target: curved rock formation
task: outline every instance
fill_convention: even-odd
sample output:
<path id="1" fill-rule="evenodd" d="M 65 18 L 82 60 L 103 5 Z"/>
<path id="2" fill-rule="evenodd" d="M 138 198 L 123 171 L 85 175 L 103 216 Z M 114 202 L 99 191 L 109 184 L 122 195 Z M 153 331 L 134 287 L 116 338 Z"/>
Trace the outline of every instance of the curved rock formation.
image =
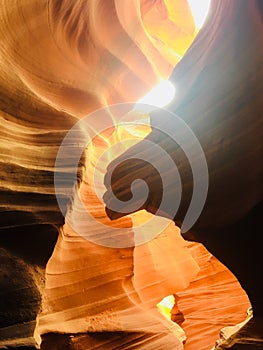
<path id="1" fill-rule="evenodd" d="M 101 150 L 108 145 L 104 137 L 98 136 L 83 153 L 79 163 L 76 182 L 74 176 L 74 165 L 79 153 L 79 139 L 83 130 L 77 130 L 62 165 L 55 164 L 57 154 L 64 137 L 77 121 L 99 108 L 120 102 L 135 102 L 161 79 L 168 77 L 193 40 L 196 29 L 186 0 L 149 1 L 145 0 L 124 1 L 120 0 L 43 0 L 17 0 L 0 2 L 0 31 L 1 35 L 0 58 L 1 65 L 0 82 L 1 87 L 0 110 L 1 197 L 0 244 L 14 255 L 13 263 L 6 263 L 6 254 L 11 262 L 13 257 L 1 250 L 1 254 L 8 270 L 3 279 L 11 275 L 10 283 L 1 285 L 1 305 L 8 306 L 13 302 L 9 316 L 5 311 L 1 316 L 1 324 L 7 333 L 12 332 L 16 323 L 22 323 L 16 334 L 30 334 L 39 305 L 39 291 L 44 297 L 35 335 L 44 350 L 102 348 L 182 349 L 185 334 L 177 325 L 162 317 L 155 306 L 163 296 L 184 289 L 199 270 L 177 231 L 171 226 L 158 238 L 143 246 L 115 249 L 99 245 L 84 238 L 75 228 L 78 223 L 82 224 L 82 211 L 78 201 L 80 197 L 99 223 L 107 224 L 107 230 L 102 232 L 91 222 L 84 223 L 85 230 L 99 238 L 114 235 L 114 227 L 126 228 L 131 234 L 127 236 L 133 242 L 132 221 L 141 220 L 144 214 L 112 222 L 106 217 L 102 202 L 98 200 L 91 182 L 94 163 Z M 108 131 L 106 140 L 120 137 L 114 128 Z M 49 259 L 46 271 L 46 285 L 43 292 L 43 271 L 34 266 L 45 267 Z M 112 124 L 111 110 L 105 108 L 103 117 Z M 20 345 L 33 346 L 31 339 L 21 339 Z M 55 196 L 54 175 L 61 179 Z M 14 282 L 18 275 L 24 280 L 16 286 Z M 98 118 L 94 130 L 100 130 L 101 123 Z M 14 345 L 12 338 L 8 344 L 0 342 L 0 346 Z M 46 332 L 66 332 L 67 336 Z M 142 273 L 142 263 L 147 276 Z M 22 286 L 23 292 L 15 291 Z M 100 178 L 105 170 L 100 169 Z"/>
<path id="2" fill-rule="evenodd" d="M 63 217 L 58 209 L 53 186 L 54 164 L 58 149 L 67 131 L 81 118 L 97 108 L 120 102 L 135 101 L 162 77 L 167 77 L 178 60 L 190 44 L 195 34 L 195 28 L 189 10 L 187 15 L 185 1 L 179 1 L 176 5 L 170 4 L 167 9 L 164 4 L 135 1 L 125 7 L 122 1 L 43 1 L 16 1 L 13 6 L 8 2 L 2 2 L 0 10 L 1 19 L 0 24 L 1 36 L 4 40 L 0 50 L 1 64 L 1 189 L 2 196 L 1 209 L 1 229 L 23 226 L 27 229 L 34 224 L 59 225 L 63 224 Z M 168 31 L 161 32 L 159 36 L 151 37 L 149 31 L 156 20 L 163 22 L 164 29 L 168 23 Z M 186 20 L 178 36 L 178 26 L 174 21 L 174 17 L 177 12 L 183 13 Z M 170 36 L 177 33 L 178 41 L 175 49 L 167 53 Z M 74 146 L 68 156 L 68 171 L 75 159 Z M 68 200 L 61 192 L 61 200 L 66 208 Z M 136 28 L 130 28 L 129 19 L 136 20 Z M 156 6 L 164 6 L 162 11 L 156 11 Z M 71 188 L 72 182 L 64 186 Z M 145 15 L 146 24 L 142 22 Z"/>
<path id="3" fill-rule="evenodd" d="M 134 281 L 134 253 L 132 247 L 118 250 L 100 246 L 86 240 L 71 228 L 69 221 L 64 224 L 64 213 L 81 218 L 77 205 L 78 194 L 84 196 L 83 200 L 102 220 L 110 222 L 106 217 L 102 203 L 98 206 L 96 197 L 89 187 L 89 165 L 102 141 L 99 136 L 85 151 L 78 165 L 77 187 L 70 176 L 56 188 L 56 196 L 54 186 L 54 172 L 61 174 L 74 173 L 74 165 L 79 149 L 79 133 L 76 133 L 62 166 L 55 164 L 57 152 L 66 134 L 78 120 L 97 109 L 119 102 L 134 102 L 149 90 L 159 80 L 168 76 L 194 38 L 196 31 L 189 7 L 185 1 L 171 2 L 162 2 L 135 1 L 127 3 L 122 1 L 55 1 L 18 0 L 13 3 L 3 2 L 0 6 L 0 30 L 3 41 L 0 49 L 1 71 L 1 144 L 1 244 L 30 263 L 44 266 L 49 259 L 59 230 L 57 245 L 46 269 L 46 283 L 41 314 L 38 318 L 37 336 L 49 332 L 66 332 L 71 333 L 105 331 L 141 331 L 139 339 L 127 336 L 126 343 L 132 341 L 139 348 L 150 342 L 149 348 L 162 349 L 164 344 L 170 348 L 181 349 L 185 336 L 180 327 L 160 315 L 155 305 L 166 293 L 184 288 L 195 275 L 199 268 L 185 247 L 178 248 L 179 258 L 168 260 L 178 268 L 178 278 L 160 280 L 160 276 L 150 276 L 146 285 L 138 272 Z M 155 273 L 154 264 L 150 261 L 151 253 L 143 252 L 146 257 L 143 261 L 150 272 Z M 6 322 L 14 323 L 28 320 L 17 318 L 14 309 L 13 314 Z M 131 219 L 121 219 L 118 227 L 131 227 Z M 186 20 L 177 24 L 175 17 L 181 13 Z M 110 110 L 105 109 L 104 118 L 111 120 Z M 171 46 L 171 39 L 174 35 L 178 38 Z M 156 22 L 160 24 L 160 32 L 156 31 Z M 155 278 L 159 278 L 157 285 L 152 285 Z M 101 127 L 99 119 L 94 129 Z M 38 304 L 33 307 L 33 315 L 37 310 Z M 101 235 L 100 231 L 94 230 L 94 235 Z M 150 292 L 143 290 L 142 285 L 149 288 Z M 87 224 L 87 230 L 96 228 Z M 157 243 L 155 249 L 162 249 Z M 32 309 L 28 315 L 32 319 Z M 29 287 L 36 288 L 33 282 Z M 145 327 L 141 332 L 142 321 Z M 9 290 L 5 292 L 7 300 Z M 143 345 L 141 336 L 145 339 Z"/>
<path id="4" fill-rule="evenodd" d="M 253 308 L 254 316 L 246 327 L 247 331 L 240 331 L 235 337 L 218 348 L 242 348 L 243 342 L 252 349 L 262 346 L 262 319 L 263 313 L 262 288 L 258 283 L 262 278 L 262 255 L 259 241 L 262 211 L 263 147 L 262 91 L 263 77 L 262 62 L 263 46 L 262 6 L 260 1 L 221 1 L 213 3 L 212 14 L 186 54 L 175 68 L 169 79 L 176 85 L 177 93 L 173 102 L 168 106 L 168 110 L 178 115 L 191 127 L 198 139 L 205 153 L 209 174 L 209 184 L 207 200 L 200 216 L 190 231 L 183 234 L 185 238 L 202 243 L 235 274 L 248 295 Z M 170 204 L 159 215 L 170 217 L 181 227 L 192 197 L 193 187 L 197 184 L 204 184 L 204 178 L 195 178 L 195 184 L 190 166 L 196 166 L 199 155 L 196 151 L 191 164 L 178 144 L 183 142 L 195 151 L 193 143 L 171 114 L 159 110 L 150 114 L 153 130 L 145 139 L 126 152 L 109 166 L 109 173 L 104 182 L 112 187 L 104 197 L 108 207 L 107 212 L 111 218 L 120 217 L 124 214 L 110 209 L 115 200 L 112 194 L 112 189 L 118 199 L 123 200 L 123 208 L 131 195 L 130 184 L 136 179 L 141 178 L 149 185 L 150 193 L 138 210 L 143 208 L 153 213 L 157 212 L 164 192 L 160 186 L 160 178 L 168 177 L 168 185 L 166 191 Z M 179 181 L 170 175 L 176 165 L 180 173 L 182 184 L 182 200 L 178 211 L 174 217 L 172 210 L 172 204 L 178 196 Z M 175 161 L 171 167 L 166 159 L 149 147 L 149 141 L 159 146 Z M 174 130 L 177 137 L 178 143 L 168 136 L 163 130 Z M 141 182 L 136 182 L 136 193 L 143 193 Z M 152 168 L 163 169 L 158 175 Z M 145 158 L 150 159 L 150 164 L 140 161 Z"/>
<path id="5" fill-rule="evenodd" d="M 87 149 L 87 154 L 91 155 L 86 163 L 86 169 L 81 183 L 75 194 L 71 208 L 67 213 L 66 219 L 53 254 L 46 267 L 46 282 L 41 313 L 37 317 L 36 340 L 40 334 L 46 340 L 45 334 L 52 333 L 69 333 L 73 334 L 99 332 L 126 332 L 127 336 L 122 345 L 127 347 L 132 338 L 127 334 L 139 332 L 145 334 L 145 342 L 137 343 L 135 338 L 132 345 L 139 349 L 144 348 L 147 341 L 149 349 L 176 348 L 180 349 L 185 338 L 183 331 L 174 323 L 162 316 L 156 306 L 164 297 L 185 288 L 195 276 L 199 269 L 185 246 L 184 242 L 171 226 L 154 240 L 149 243 L 134 248 L 136 236 L 134 235 L 131 218 L 125 218 L 112 222 L 106 217 L 103 203 L 98 200 L 92 180 L 96 169 L 96 183 L 101 177 L 101 185 L 107 163 L 97 163 L 97 158 L 107 150 L 112 138 L 115 142 L 121 134 L 121 140 L 125 141 L 124 133 L 118 129 L 114 132 L 103 143 L 103 134 L 93 140 Z M 99 338 L 96 343 L 98 347 L 103 347 Z M 167 270 L 171 268 L 175 273 L 171 276 Z M 42 344 L 42 348 L 46 348 L 48 340 Z M 87 216 L 87 211 L 92 216 Z M 141 219 L 142 213 L 137 219 Z"/>

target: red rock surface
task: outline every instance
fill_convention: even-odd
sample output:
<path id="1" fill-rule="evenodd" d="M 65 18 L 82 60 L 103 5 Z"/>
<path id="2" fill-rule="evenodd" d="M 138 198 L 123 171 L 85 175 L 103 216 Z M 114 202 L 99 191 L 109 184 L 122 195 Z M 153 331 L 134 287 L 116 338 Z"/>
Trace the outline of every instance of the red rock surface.
<path id="1" fill-rule="evenodd" d="M 7 236 L 14 232 L 26 236 L 30 230 L 30 240 L 14 240 L 15 250 L 11 245 L 13 235 L 5 245 L 16 254 L 39 264 L 48 259 L 54 244 L 56 234 L 52 235 L 45 253 L 40 249 L 36 251 L 34 243 L 39 237 L 41 224 L 47 231 L 60 231 L 59 239 L 46 271 L 47 275 L 42 314 L 42 332 L 63 331 L 69 333 L 96 330 L 97 322 L 89 322 L 97 311 L 108 311 L 114 303 L 116 310 L 125 314 L 125 327 L 115 327 L 109 322 L 103 330 L 113 329 L 136 330 L 146 320 L 145 328 L 153 327 L 156 333 L 160 332 L 159 322 L 163 324 L 155 308 L 146 315 L 139 308 L 147 299 L 147 293 L 143 293 L 143 278 L 133 281 L 134 265 L 133 248 L 111 252 L 111 248 L 96 246 L 80 237 L 66 224 L 57 204 L 53 181 L 56 155 L 64 135 L 76 121 L 97 108 L 118 102 L 135 101 L 148 91 L 160 78 L 167 78 L 194 38 L 196 31 L 191 15 L 185 1 L 129 1 L 119 0 L 61 1 L 18 0 L 13 2 L 2 1 L 0 7 L 0 32 L 2 40 L 0 50 L 1 74 L 0 124 L 1 216 L 0 220 L 1 234 Z M 245 320 L 248 301 L 234 276 L 199 245 L 193 244 L 190 248 L 201 269 L 195 279 L 196 267 L 193 259 L 188 255 L 193 274 L 177 289 L 166 281 L 165 288 L 169 293 L 174 292 L 179 296 L 178 304 L 185 317 L 184 328 L 188 338 L 184 348 L 188 350 L 210 350 L 218 336 L 220 328 Z M 237 87 L 226 93 L 230 111 L 235 99 L 257 112 L 263 103 L 257 89 L 250 91 L 250 104 L 240 83 L 249 82 L 252 86 L 262 73 L 262 65 L 257 56 L 251 56 L 251 51 L 241 46 L 238 52 L 228 39 L 235 36 L 232 30 L 232 13 L 238 23 L 240 13 L 232 11 L 237 1 L 222 0 L 213 2 L 217 21 L 210 22 L 189 51 L 185 63 L 177 70 L 178 88 L 177 102 L 181 105 L 181 111 L 189 115 L 192 110 L 204 116 L 207 110 L 201 91 L 196 103 L 193 98 L 187 102 L 198 75 L 203 73 L 202 53 L 212 53 L 212 59 L 234 70 Z M 259 52 L 261 37 L 256 35 L 262 28 L 257 2 L 252 0 L 241 4 L 246 4 L 248 11 L 243 11 L 243 21 L 252 20 L 246 38 L 250 48 Z M 152 294 L 148 294 L 152 304 L 165 295 L 160 278 Z M 252 70 L 253 62 L 259 66 L 254 75 L 236 66 L 236 57 L 241 57 L 240 63 L 249 62 Z M 174 339 L 170 331 L 160 334 L 169 337 L 169 346 L 181 348 L 181 333 Z M 10 326 L 22 319 L 15 316 L 17 309 L 13 308 L 11 317 L 2 321 Z M 12 300 L 4 282 L 1 286 L 2 303 Z M 60 171 L 70 171 L 75 152 L 68 154 L 67 166 Z M 62 190 L 59 194 L 63 201 L 63 208 L 67 207 L 69 198 Z M 85 178 L 79 174 L 80 192 L 85 188 Z M 221 42 L 227 42 L 232 50 L 221 50 Z M 78 25 L 69 17 L 72 13 L 78 16 Z M 100 215 L 103 210 L 92 203 L 93 209 Z M 129 219 L 123 219 L 120 225 L 131 225 Z M 156 335 L 155 339 L 160 349 L 165 349 Z M 31 321 L 32 313 L 28 312 L 24 320 Z M 44 241 L 48 237 L 45 230 L 40 240 Z M 156 272 L 157 268 L 152 270 L 148 259 L 147 270 Z M 71 190 L 73 183 L 66 183 L 65 188 Z M 36 285 L 29 280 L 27 290 Z M 86 153 L 88 161 L 93 155 L 92 151 Z M 20 247 L 32 250 L 22 254 Z M 88 288 L 91 282 L 95 286 L 93 292 Z M 192 278 L 190 287 L 181 291 Z M 80 167 L 88 166 L 87 161 L 83 160 Z M 256 169 L 251 158 L 251 172 Z M 153 277 L 148 290 L 153 290 Z M 223 32 L 218 36 L 218 28 L 224 28 Z M 36 259 L 42 252 L 45 259 Z M 78 348 L 77 339 L 74 343 L 74 349 Z M 88 46 L 82 45 L 85 40 L 89 42 Z M 85 348 L 85 336 L 81 346 Z M 217 73 L 213 69 L 208 75 Z M 214 89 L 208 88 L 212 96 Z M 214 140 L 213 131 L 209 137 Z M 104 213 L 102 220 L 108 220 Z M 234 103 L 234 111 L 239 105 Z M 115 302 L 116 296 L 121 302 Z M 137 273 L 140 267 L 137 263 Z"/>
<path id="2" fill-rule="evenodd" d="M 193 243 L 189 245 L 192 254 L 200 266 L 200 270 L 197 276 L 184 291 L 177 293 L 178 299 L 178 307 L 183 313 L 185 320 L 182 326 L 186 333 L 187 339 L 184 350 L 211 350 L 219 336 L 221 328 L 228 326 L 235 325 L 243 321 L 247 318 L 247 311 L 250 306 L 249 301 L 244 291 L 237 280 L 231 272 L 205 249 L 201 244 Z"/>

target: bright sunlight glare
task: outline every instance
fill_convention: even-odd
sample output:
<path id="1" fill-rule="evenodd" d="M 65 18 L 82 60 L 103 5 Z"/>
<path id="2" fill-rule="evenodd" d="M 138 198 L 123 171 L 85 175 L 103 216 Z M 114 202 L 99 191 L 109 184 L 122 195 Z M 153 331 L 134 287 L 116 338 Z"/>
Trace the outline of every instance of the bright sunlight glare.
<path id="1" fill-rule="evenodd" d="M 161 302 L 157 304 L 158 309 L 160 310 L 163 315 L 169 319 L 171 318 L 171 309 L 173 308 L 175 300 L 173 295 L 168 295 L 170 296 L 165 297 Z"/>
<path id="2" fill-rule="evenodd" d="M 188 0 L 194 19 L 197 29 L 200 29 L 202 26 L 207 16 L 209 9 L 211 0 Z"/>
<path id="3" fill-rule="evenodd" d="M 155 108 L 153 107 L 158 107 L 160 108 L 165 106 L 169 104 L 173 99 L 175 95 L 175 88 L 171 81 L 167 80 L 162 80 L 160 83 L 155 86 L 152 90 L 139 100 L 138 100 L 136 105 L 134 109 L 136 110 L 140 110 L 140 103 L 144 104 L 149 105 L 146 109 L 146 111 L 144 107 L 144 111 L 149 113 L 150 112 Z"/>
<path id="4" fill-rule="evenodd" d="M 140 103 L 147 105 L 149 106 L 144 108 L 144 112 L 149 113 L 157 107 L 160 108 L 165 106 L 169 104 L 173 99 L 175 95 L 175 88 L 171 81 L 167 80 L 163 80 L 158 84 L 148 93 L 138 101 L 133 110 L 140 110 Z M 202 26 L 207 16 L 209 9 L 211 0 L 188 0 L 189 5 L 191 9 L 195 22 L 198 31 Z"/>

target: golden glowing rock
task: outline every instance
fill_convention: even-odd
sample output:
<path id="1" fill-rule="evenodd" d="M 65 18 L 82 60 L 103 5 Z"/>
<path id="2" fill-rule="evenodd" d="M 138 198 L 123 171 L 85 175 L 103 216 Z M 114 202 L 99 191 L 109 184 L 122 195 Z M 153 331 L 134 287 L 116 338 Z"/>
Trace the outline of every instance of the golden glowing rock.
<path id="1" fill-rule="evenodd" d="M 44 224 L 47 230 L 52 226 L 62 226 L 63 219 L 56 202 L 53 183 L 54 167 L 57 152 L 65 134 L 78 119 L 99 108 L 114 103 L 130 101 L 135 102 L 161 79 L 168 77 L 181 54 L 185 51 L 195 36 L 194 23 L 185 0 L 177 4 L 185 13 L 184 31 L 179 31 L 182 22 L 176 24 L 168 3 L 137 1 L 84 1 L 58 0 L 44 1 L 27 0 L 14 3 L 2 2 L 0 6 L 0 34 L 3 39 L 0 50 L 1 74 L 1 140 L 1 189 L 4 196 L 2 209 L 5 213 L 1 220 L 1 226 L 5 228 Z M 158 310 L 150 310 L 151 317 L 143 314 L 139 307 L 142 303 L 133 285 L 134 254 L 133 249 L 116 250 L 96 245 L 79 236 L 67 222 L 60 231 L 57 245 L 47 267 L 47 277 L 42 313 L 39 319 L 39 332 L 63 331 L 70 332 L 138 328 L 142 318 L 151 322 L 160 327 Z M 97 201 L 96 197 L 89 187 L 92 165 L 91 161 L 96 155 L 98 145 L 94 142 L 85 153 L 79 168 L 79 191 L 97 218 L 108 225 L 126 227 L 132 227 L 131 219 L 124 219 L 112 225 L 106 217 L 102 203 Z M 69 193 L 74 183 L 64 183 L 65 191 L 61 190 L 58 194 L 65 212 L 69 201 Z M 71 172 L 76 150 L 74 146 L 67 155 L 66 166 L 58 171 Z M 159 21 L 160 15 L 168 27 L 157 35 L 153 34 L 155 21 Z M 77 199 L 74 198 L 69 214 L 78 217 Z M 159 292 L 158 286 L 150 305 L 165 294 L 163 286 Z M 179 39 L 172 49 L 168 48 L 170 35 L 175 36 Z M 93 223 L 87 223 L 87 227 L 96 235 L 102 234 Z M 189 253 L 185 252 L 195 276 L 197 268 Z M 111 322 L 119 310 L 124 320 Z M 171 343 L 182 344 L 176 333 Z M 171 323 L 163 327 L 168 335 L 170 326 L 177 328 Z M 116 306 L 116 313 L 110 311 L 109 303 Z M 84 271 L 78 270 L 81 264 L 88 264 Z M 189 275 L 184 282 L 177 287 L 182 288 L 189 280 Z M 80 170 L 85 163 L 86 172 Z M 107 265 L 108 273 L 103 270 Z M 108 226 L 108 235 L 112 226 Z M 136 301 L 130 301 L 133 295 Z M 109 315 L 110 322 L 104 316 Z M 94 316 L 98 322 L 93 322 Z"/>

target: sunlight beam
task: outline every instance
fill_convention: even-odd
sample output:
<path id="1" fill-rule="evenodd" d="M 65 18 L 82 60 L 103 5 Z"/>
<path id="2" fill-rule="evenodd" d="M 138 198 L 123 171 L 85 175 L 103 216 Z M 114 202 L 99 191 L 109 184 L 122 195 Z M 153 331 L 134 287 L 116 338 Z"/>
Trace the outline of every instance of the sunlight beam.
<path id="1" fill-rule="evenodd" d="M 196 26 L 198 30 L 202 27 L 203 23 L 204 23 L 209 11 L 210 5 L 211 0 L 188 0 L 188 2 L 192 12 Z"/>

